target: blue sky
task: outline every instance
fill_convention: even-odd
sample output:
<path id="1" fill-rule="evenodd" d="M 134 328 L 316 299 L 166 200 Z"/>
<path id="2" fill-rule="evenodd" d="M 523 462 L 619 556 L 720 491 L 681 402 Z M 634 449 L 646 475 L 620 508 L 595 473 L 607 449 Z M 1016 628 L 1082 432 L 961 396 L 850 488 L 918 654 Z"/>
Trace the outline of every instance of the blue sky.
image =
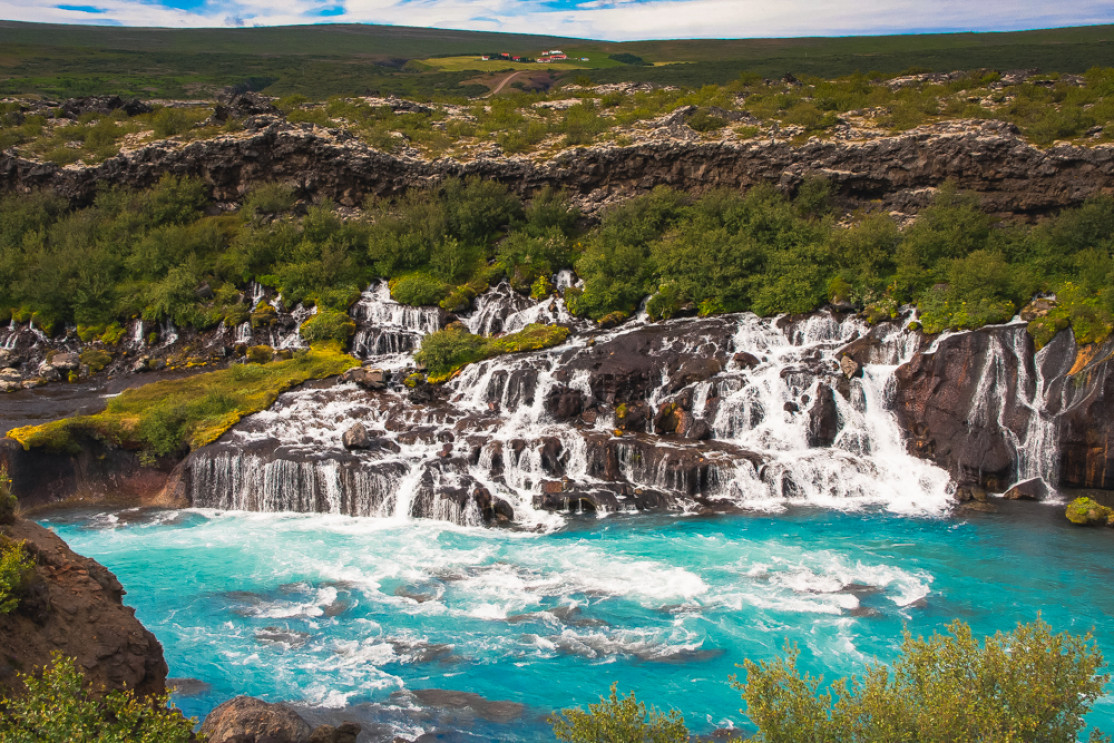
<path id="1" fill-rule="evenodd" d="M 900 33 L 935 31 L 993 31 L 1107 23 L 1114 23 L 1113 0 L 1070 0 L 1066 2 L 1027 2 L 1023 0 L 877 0 L 858 3 L 832 0 L 285 0 L 86 0 L 71 4 L 32 0 L 0 0 L 1 19 L 61 23 L 107 23 L 132 26 L 207 27 L 322 23 L 375 23 L 558 35 L 621 40 L 653 38 L 732 38 Z"/>

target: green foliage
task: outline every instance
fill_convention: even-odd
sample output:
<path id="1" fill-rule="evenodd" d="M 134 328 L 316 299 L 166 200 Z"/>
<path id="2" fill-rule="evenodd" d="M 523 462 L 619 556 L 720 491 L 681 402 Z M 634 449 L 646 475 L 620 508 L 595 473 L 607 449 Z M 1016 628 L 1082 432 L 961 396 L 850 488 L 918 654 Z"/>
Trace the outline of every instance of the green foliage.
<path id="1" fill-rule="evenodd" d="M 906 632 L 900 655 L 893 665 L 871 664 L 863 675 L 839 679 L 821 692 L 822 679 L 797 670 L 798 649 L 788 646 L 785 658 L 769 662 L 745 661 L 746 679 L 734 682 L 746 702 L 746 713 L 758 727 L 757 742 L 778 743 L 845 741 L 852 743 L 887 743 L 900 740 L 928 743 L 951 743 L 955 741 L 1023 741 L 1074 742 L 1094 701 L 1101 696 L 1108 676 L 1099 672 L 1103 658 L 1091 637 L 1055 633 L 1039 618 L 1008 633 L 999 632 L 979 642 L 967 625 L 957 620 L 948 626 L 948 634 L 916 639 Z"/>
<path id="2" fill-rule="evenodd" d="M 575 708 L 564 709 L 560 713 L 550 717 L 549 721 L 558 740 L 568 743 L 688 743 L 689 735 L 682 716 L 677 710 L 671 710 L 667 715 L 638 701 L 633 692 L 625 696 L 618 696 L 616 684 L 612 684 L 609 695 L 606 699 L 602 697 L 598 703 L 588 705 L 588 712 Z"/>
<path id="3" fill-rule="evenodd" d="M 558 345 L 568 339 L 569 329 L 564 326 L 532 324 L 517 332 L 490 338 L 470 333 L 461 324 L 455 323 L 423 338 L 420 348 L 414 359 L 428 369 L 431 381 L 442 381 L 465 365 L 503 354 L 538 350 Z"/>
<path id="4" fill-rule="evenodd" d="M 307 342 L 312 343 L 323 341 L 333 341 L 345 346 L 355 333 L 356 324 L 347 313 L 330 310 L 319 310 L 316 314 L 305 321 L 300 328 L 301 337 Z"/>
<path id="5" fill-rule="evenodd" d="M 431 305 L 436 305 L 449 295 L 450 288 L 449 284 L 427 273 L 413 273 L 392 281 L 390 287 L 392 299 L 400 303 L 416 306 Z"/>
<path id="6" fill-rule="evenodd" d="M 96 348 L 83 350 L 80 355 L 80 362 L 88 366 L 90 373 L 95 374 L 105 368 L 112 360 L 112 354 L 102 349 L 97 349 Z"/>
<path id="7" fill-rule="evenodd" d="M 6 467 L 0 465 L 0 526 L 9 524 L 14 521 L 16 511 L 18 507 L 18 501 L 11 489 L 11 480 L 8 475 Z"/>
<path id="8" fill-rule="evenodd" d="M 294 192 L 291 186 L 281 183 L 264 183 L 253 187 L 246 197 L 241 212 L 244 217 L 250 219 L 258 219 L 277 216 L 290 210 L 294 203 Z"/>
<path id="9" fill-rule="evenodd" d="M 105 411 L 91 415 L 78 416 L 40 425 L 13 429 L 8 435 L 17 440 L 26 448 L 39 447 L 62 451 L 73 450 L 81 437 L 96 437 L 118 446 L 162 456 L 198 448 L 215 440 L 243 416 L 269 407 L 281 392 L 308 380 L 336 375 L 360 363 L 341 351 L 337 343 L 319 343 L 309 351 L 296 353 L 292 359 L 256 365 L 235 365 L 226 369 L 173 380 L 166 380 L 131 389 L 109 400 Z M 264 347 L 266 362 L 272 360 L 271 348 Z"/>
<path id="10" fill-rule="evenodd" d="M 15 610 L 25 589 L 34 576 L 34 563 L 23 542 L 17 542 L 0 535 L 0 615 L 8 614 Z"/>
<path id="11" fill-rule="evenodd" d="M 638 56 L 630 53 L 622 52 L 608 55 L 608 58 L 625 65 L 645 66 L 650 65 L 645 60 Z"/>
<path id="12" fill-rule="evenodd" d="M 699 109 L 686 120 L 687 125 L 696 131 L 706 133 L 721 130 L 727 123 L 726 119 L 712 114 L 706 109 Z"/>
<path id="13" fill-rule="evenodd" d="M 110 692 L 102 698 L 95 696 L 74 660 L 55 652 L 51 667 L 42 669 L 41 677 L 32 674 L 20 675 L 27 692 L 0 702 L 0 739 L 5 743 L 54 743 L 58 741 L 80 741 L 86 743 L 188 743 L 194 739 L 192 729 L 196 721 L 167 706 L 168 697 L 139 698 L 131 690 Z"/>
<path id="14" fill-rule="evenodd" d="M 1088 497 L 1079 497 L 1070 502 L 1066 508 L 1065 515 L 1069 522 L 1079 525 L 1107 525 L 1114 516 L 1114 511 L 1100 504 Z"/>
<path id="15" fill-rule="evenodd" d="M 247 363 L 256 364 L 266 364 L 272 361 L 274 354 L 274 349 L 267 345 L 253 345 L 247 349 L 245 357 Z"/>

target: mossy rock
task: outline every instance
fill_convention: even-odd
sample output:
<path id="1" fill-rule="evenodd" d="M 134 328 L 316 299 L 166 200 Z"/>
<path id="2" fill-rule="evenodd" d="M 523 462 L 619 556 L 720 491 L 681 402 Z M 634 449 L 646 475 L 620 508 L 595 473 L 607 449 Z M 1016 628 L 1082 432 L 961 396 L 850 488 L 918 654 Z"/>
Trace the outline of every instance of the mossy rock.
<path id="1" fill-rule="evenodd" d="M 260 303 L 250 315 L 251 327 L 255 329 L 271 326 L 277 318 L 277 310 L 266 301 Z"/>
<path id="2" fill-rule="evenodd" d="M 426 382 L 426 376 L 418 372 L 414 372 L 406 377 L 403 382 L 404 386 L 410 389 L 414 389 L 420 386 Z"/>
<path id="3" fill-rule="evenodd" d="M 1114 522 L 1114 510 L 1100 504 L 1088 497 L 1079 497 L 1068 504 L 1065 514 L 1067 518 L 1071 523 L 1084 526 L 1103 525 L 1109 525 Z"/>
<path id="4" fill-rule="evenodd" d="M 101 342 L 107 345 L 113 346 L 117 345 L 124 336 L 126 332 L 126 328 L 118 322 L 111 322 L 105 329 L 100 338 Z"/>
<path id="5" fill-rule="evenodd" d="M 467 312 L 472 306 L 472 302 L 478 294 L 471 285 L 465 284 L 455 288 L 443 299 L 439 302 L 439 306 L 447 312 L 456 313 L 460 313 Z"/>
<path id="6" fill-rule="evenodd" d="M 89 368 L 90 373 L 95 374 L 105 368 L 112 360 L 112 354 L 106 351 L 99 349 L 88 349 L 80 353 L 80 361 Z"/>

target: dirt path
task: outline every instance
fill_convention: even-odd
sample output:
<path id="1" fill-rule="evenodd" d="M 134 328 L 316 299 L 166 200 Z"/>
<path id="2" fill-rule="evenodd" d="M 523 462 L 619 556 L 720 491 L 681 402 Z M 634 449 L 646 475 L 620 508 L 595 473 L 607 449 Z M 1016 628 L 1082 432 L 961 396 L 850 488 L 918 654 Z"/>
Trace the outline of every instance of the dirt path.
<path id="1" fill-rule="evenodd" d="M 488 93 L 485 97 L 490 97 L 496 95 L 509 83 L 517 76 L 522 74 L 527 71 L 524 71 L 519 70 L 511 73 L 502 79 L 497 86 Z"/>

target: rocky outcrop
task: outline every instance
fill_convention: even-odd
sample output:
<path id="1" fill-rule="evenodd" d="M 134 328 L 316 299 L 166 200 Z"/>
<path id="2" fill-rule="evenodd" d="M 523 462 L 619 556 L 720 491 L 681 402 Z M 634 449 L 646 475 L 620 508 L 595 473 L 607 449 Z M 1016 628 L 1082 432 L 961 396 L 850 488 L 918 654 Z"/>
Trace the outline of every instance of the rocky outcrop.
<path id="1" fill-rule="evenodd" d="M 1079 348 L 1068 329 L 1037 353 L 1023 323 L 953 335 L 940 340 L 933 349 L 919 353 L 897 371 L 893 404 L 911 451 L 946 468 L 961 486 L 973 485 L 1000 493 L 1019 479 L 1045 478 L 1053 488 L 1114 488 L 1114 457 L 1108 444 L 1114 437 L 1114 339 L 1097 346 Z M 1035 483 L 1019 483 L 1011 497 L 1040 498 L 1042 489 Z"/>
<path id="2" fill-rule="evenodd" d="M 763 139 L 744 142 L 656 141 L 624 147 L 604 146 L 568 149 L 545 161 L 526 158 L 481 158 L 467 162 L 399 157 L 374 150 L 345 131 L 290 124 L 276 115 L 249 117 L 244 133 L 191 142 L 163 141 L 147 145 L 89 167 L 57 166 L 0 152 L 0 188 L 23 190 L 48 188 L 79 202 L 88 202 L 104 183 L 137 187 L 152 186 L 165 172 L 204 178 L 218 200 L 239 201 L 253 183 L 276 180 L 294 184 L 304 198 L 329 198 L 349 207 L 360 204 L 366 196 L 391 194 L 448 177 L 473 175 L 502 182 L 523 193 L 551 184 L 569 190 L 587 210 L 665 185 L 694 192 L 720 187 L 738 189 L 769 181 L 791 190 L 809 175 L 829 178 L 849 207 L 879 200 L 888 208 L 912 213 L 929 202 L 932 188 L 951 178 L 961 189 L 978 194 L 989 211 L 1005 214 L 1035 215 L 1083 202 L 1086 197 L 1114 187 L 1114 146 L 1081 147 L 1062 145 L 1043 150 L 1027 143 L 1011 125 L 998 122 L 959 121 L 863 141 L 830 141 L 814 139 L 802 145 Z"/>
<path id="3" fill-rule="evenodd" d="M 205 735 L 210 743 L 355 743 L 361 729 L 360 725 L 348 722 L 335 727 L 327 724 L 313 728 L 292 708 L 283 704 L 273 704 L 247 696 L 238 696 L 214 708 L 201 725 L 200 732 Z"/>
<path id="4" fill-rule="evenodd" d="M 136 505 L 182 506 L 186 503 L 175 497 L 173 474 L 178 458 L 171 456 L 148 461 L 140 452 L 117 448 L 104 441 L 90 437 L 78 443 L 72 451 L 55 451 L 42 447 L 25 450 L 20 443 L 10 438 L 0 439 L 0 467 L 5 467 L 13 481 L 13 490 L 25 510 L 65 500 L 76 502 L 84 500 Z"/>
<path id="5" fill-rule="evenodd" d="M 167 668 L 160 643 L 134 616 L 134 610 L 121 603 L 125 592 L 113 574 L 95 561 L 75 554 L 53 533 L 29 521 L 17 520 L 14 524 L 0 528 L 4 538 L 24 542 L 35 563 L 35 577 L 14 613 L 0 616 L 0 694 L 18 692 L 20 685 L 16 672 L 26 673 L 51 663 L 51 654 L 56 651 L 76 659 L 78 667 L 84 672 L 94 692 L 128 689 L 144 695 L 164 693 Z"/>

